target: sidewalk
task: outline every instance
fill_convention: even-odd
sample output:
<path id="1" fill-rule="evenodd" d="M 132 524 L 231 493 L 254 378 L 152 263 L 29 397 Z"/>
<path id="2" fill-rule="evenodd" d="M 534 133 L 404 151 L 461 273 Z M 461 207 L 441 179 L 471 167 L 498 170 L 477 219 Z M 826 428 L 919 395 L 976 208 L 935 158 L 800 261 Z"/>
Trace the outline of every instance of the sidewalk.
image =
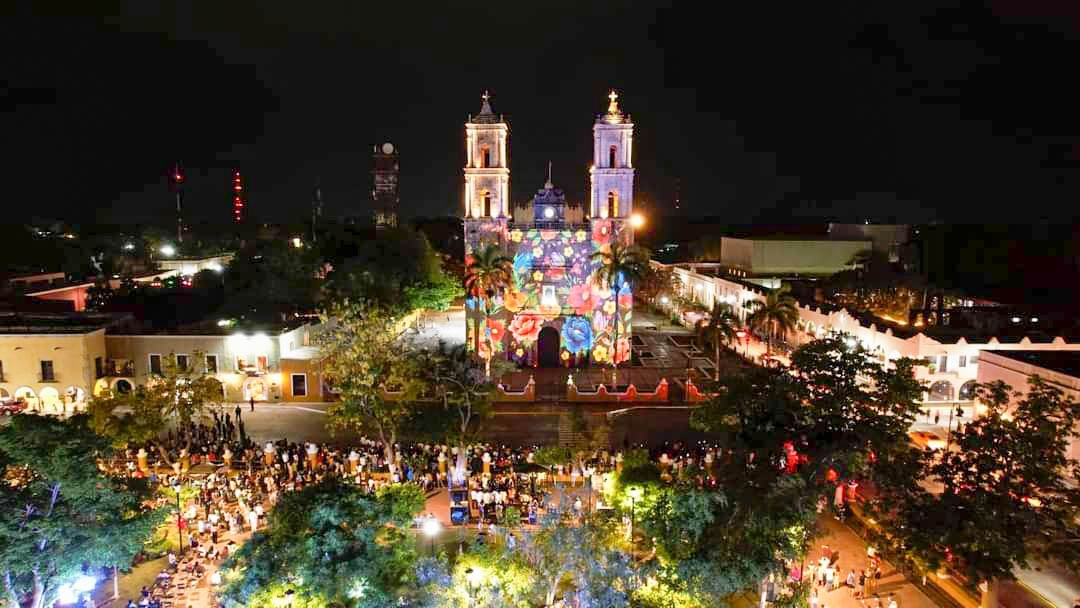
<path id="1" fill-rule="evenodd" d="M 934 608 L 938 605 L 897 571 L 891 563 L 883 560 L 881 564 L 882 575 L 875 586 L 874 593 L 868 598 L 854 599 L 850 589 L 842 586 L 832 591 L 823 591 L 824 587 L 816 587 L 819 595 L 819 606 L 831 608 L 887 608 L 891 599 L 895 599 L 899 608 Z M 820 558 L 822 554 L 822 547 L 827 544 L 831 551 L 839 551 L 840 555 L 838 563 L 841 580 L 845 580 L 850 569 L 855 569 L 857 573 L 869 565 L 867 546 L 855 533 L 838 521 L 828 512 L 818 518 L 824 535 L 815 540 L 808 557 L 808 561 Z"/>

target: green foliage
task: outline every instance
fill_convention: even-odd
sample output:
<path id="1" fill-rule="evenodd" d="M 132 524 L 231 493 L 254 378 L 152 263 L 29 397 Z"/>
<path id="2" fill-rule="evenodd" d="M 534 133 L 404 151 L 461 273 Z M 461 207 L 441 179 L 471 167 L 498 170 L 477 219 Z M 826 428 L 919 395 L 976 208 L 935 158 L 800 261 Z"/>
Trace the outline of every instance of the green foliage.
<path id="1" fill-rule="evenodd" d="M 445 310 L 455 298 L 463 294 L 459 283 L 443 272 L 440 258 L 431 246 L 424 234 L 405 227 L 383 230 L 377 239 L 363 239 L 337 245 L 336 250 L 347 252 L 343 258 L 334 262 L 334 269 L 327 278 L 327 282 L 323 289 L 326 297 L 333 300 L 366 300 L 378 305 L 394 314 L 403 314 L 418 308 Z"/>
<path id="2" fill-rule="evenodd" d="M 534 453 L 533 462 L 541 466 L 552 467 L 562 464 L 567 464 L 571 462 L 573 458 L 573 453 L 571 449 L 564 446 L 547 445 L 539 447 Z"/>
<path id="3" fill-rule="evenodd" d="M 423 358 L 416 356 L 416 350 L 398 334 L 395 318 L 380 306 L 366 302 L 345 301 L 333 303 L 321 317 L 328 329 L 316 337 L 320 352 L 319 365 L 324 375 L 340 398 L 327 411 L 331 428 L 377 434 L 383 444 L 386 457 L 390 459 L 402 425 L 416 409 L 415 400 L 425 388 Z M 397 396 L 389 399 L 385 391 L 395 391 Z"/>
<path id="4" fill-rule="evenodd" d="M 952 565 L 977 582 L 1011 579 L 1017 568 L 1029 567 L 1034 560 L 1054 560 L 1074 569 L 1080 564 L 1080 525 L 1080 490 L 1066 480 L 1080 472 L 1080 463 L 1066 455 L 1078 435 L 1076 428 L 1080 418 L 1080 404 L 1067 399 L 1061 390 L 1038 377 L 1032 377 L 1026 395 L 1014 394 L 1010 386 L 1000 382 L 977 387 L 977 400 L 988 411 L 951 434 L 952 449 L 937 458 L 923 460 L 926 481 L 942 490 L 931 493 L 922 486 L 909 487 L 886 503 L 885 533 L 878 539 L 884 545 L 903 550 L 928 571 L 946 562 L 950 553 L 955 558 Z"/>
<path id="5" fill-rule="evenodd" d="M 636 293 L 645 299 L 654 303 L 658 303 L 661 297 L 666 296 L 672 300 L 682 289 L 682 283 L 671 267 L 660 268 L 648 264 L 636 288 Z"/>
<path id="6" fill-rule="evenodd" d="M 817 500 L 831 494 L 835 486 L 824 482 L 830 469 L 847 478 L 871 478 L 882 493 L 906 492 L 917 486 L 919 455 L 905 435 L 916 414 L 922 387 L 913 377 L 914 361 L 902 359 L 886 370 L 862 345 L 842 335 L 811 342 L 793 353 L 791 373 L 764 370 L 721 380 L 719 394 L 692 413 L 691 424 L 697 428 L 725 435 L 728 453 L 714 465 L 723 484 L 723 500 L 707 500 L 689 495 L 677 498 L 712 505 L 714 519 L 675 517 L 685 511 L 658 501 L 662 511 L 656 518 L 666 538 L 700 539 L 696 546 L 662 545 L 663 552 L 679 562 L 674 567 L 686 587 L 715 600 L 746 587 L 781 567 L 780 558 L 800 558 L 814 535 Z M 787 462 L 788 447 L 802 456 L 792 471 L 775 464 Z"/>
<path id="7" fill-rule="evenodd" d="M 275 240 L 259 243 L 256 247 L 239 252 L 226 269 L 224 274 L 225 294 L 225 312 L 233 315 L 264 319 L 280 320 L 280 315 L 313 310 L 317 302 L 318 290 L 318 274 L 321 263 L 313 251 L 294 247 L 283 241 Z"/>
<path id="8" fill-rule="evenodd" d="M 353 607 L 386 605 L 414 586 L 415 541 L 409 529 L 414 514 L 423 509 L 424 495 L 417 486 L 406 484 L 384 487 L 372 497 L 365 496 L 357 487 L 329 477 L 321 483 L 285 495 L 269 516 L 267 531 L 258 533 L 223 565 L 225 584 L 223 595 L 228 604 L 265 608 L 289 589 L 293 589 L 301 605 L 317 608 L 329 605 L 340 605 Z"/>
<path id="9" fill-rule="evenodd" d="M 509 528 L 518 528 L 521 524 L 522 518 L 520 510 L 516 507 L 509 507 L 504 510 L 500 525 Z"/>
<path id="10" fill-rule="evenodd" d="M 772 290 L 766 295 L 766 302 L 754 301 L 755 308 L 748 318 L 749 324 L 753 327 L 761 329 L 767 332 L 767 351 L 771 350 L 771 341 L 774 335 L 784 336 L 795 328 L 799 316 L 797 303 L 790 293 L 790 285 L 784 285 L 780 288 Z"/>
<path id="11" fill-rule="evenodd" d="M 18 606 L 20 596 L 31 598 L 30 608 L 40 608 L 51 605 L 59 588 L 81 575 L 83 564 L 93 567 L 127 566 L 142 549 L 144 542 L 165 517 L 165 511 L 148 512 L 139 504 L 145 494 L 124 481 L 103 477 L 97 469 L 97 458 L 109 454 L 109 441 L 91 431 L 88 416 L 79 415 L 66 420 L 35 415 L 15 415 L 8 426 L 0 428 L 0 469 L 21 469 L 29 475 L 27 482 L 6 487 L 0 494 L 0 572 L 10 605 Z"/>
<path id="12" fill-rule="evenodd" d="M 171 464 L 172 460 L 160 442 L 160 433 L 172 423 L 185 430 L 191 422 L 197 422 L 209 417 L 210 409 L 223 400 L 221 382 L 207 373 L 204 355 L 196 350 L 189 358 L 189 369 L 178 367 L 175 353 L 163 356 L 161 373 L 151 375 L 131 393 L 123 394 L 107 391 L 102 395 L 91 398 L 88 407 L 95 429 L 121 445 L 150 442 L 156 446 L 165 462 Z M 191 436 L 186 436 L 186 448 L 190 448 Z"/>

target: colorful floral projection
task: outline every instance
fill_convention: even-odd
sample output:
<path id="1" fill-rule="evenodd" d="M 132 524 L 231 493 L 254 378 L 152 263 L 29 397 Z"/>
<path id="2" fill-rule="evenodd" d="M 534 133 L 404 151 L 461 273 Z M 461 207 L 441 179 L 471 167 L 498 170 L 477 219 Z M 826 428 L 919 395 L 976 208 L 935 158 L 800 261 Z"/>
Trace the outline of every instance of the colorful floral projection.
<path id="1" fill-rule="evenodd" d="M 602 285 L 593 278 L 594 265 L 590 259 L 593 253 L 610 247 L 614 225 L 610 220 L 594 220 L 588 228 L 573 229 L 530 229 L 511 228 L 502 233 L 508 251 L 513 252 L 513 286 L 487 303 L 488 311 L 484 315 L 484 301 L 468 298 L 467 341 L 469 348 L 478 348 L 480 357 L 487 357 L 492 344 L 495 354 L 506 352 L 511 360 L 523 365 L 538 365 L 537 344 L 541 329 L 551 326 L 556 329 L 560 338 L 559 362 L 567 366 L 587 365 L 591 361 L 597 363 L 624 362 L 630 359 L 630 328 L 633 300 L 629 285 L 619 277 L 615 285 Z"/>

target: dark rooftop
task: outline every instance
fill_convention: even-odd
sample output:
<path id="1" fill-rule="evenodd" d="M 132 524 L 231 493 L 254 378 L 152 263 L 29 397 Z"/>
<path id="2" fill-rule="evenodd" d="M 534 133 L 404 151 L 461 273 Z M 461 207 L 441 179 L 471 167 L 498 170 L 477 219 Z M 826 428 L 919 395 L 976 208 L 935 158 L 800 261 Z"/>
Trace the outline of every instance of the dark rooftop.
<path id="1" fill-rule="evenodd" d="M 0 334 L 83 334 L 114 325 L 124 320 L 124 316 L 105 314 L 56 314 L 36 313 L 0 312 Z"/>
<path id="2" fill-rule="evenodd" d="M 1080 351 L 1017 351 L 992 350 L 985 351 L 1011 359 L 1074 377 L 1080 378 Z"/>

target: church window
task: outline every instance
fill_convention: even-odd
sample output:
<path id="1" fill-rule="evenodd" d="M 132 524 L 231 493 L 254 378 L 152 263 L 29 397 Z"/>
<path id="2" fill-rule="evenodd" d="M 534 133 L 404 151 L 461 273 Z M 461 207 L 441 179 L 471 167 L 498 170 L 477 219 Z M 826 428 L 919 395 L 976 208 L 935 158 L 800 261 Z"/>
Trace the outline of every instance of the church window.
<path id="1" fill-rule="evenodd" d="M 482 216 L 493 216 L 491 205 L 492 207 L 492 198 L 490 192 L 484 192 L 482 199 Z"/>
<path id="2" fill-rule="evenodd" d="M 607 217 L 617 217 L 619 213 L 618 196 L 617 192 L 609 192 L 607 202 Z"/>
<path id="3" fill-rule="evenodd" d="M 486 168 L 490 166 L 490 149 L 486 146 L 481 147 L 481 152 L 479 160 L 479 168 Z"/>
<path id="4" fill-rule="evenodd" d="M 544 306 L 557 306 L 558 302 L 554 285 L 543 285 L 542 288 L 541 304 Z"/>
<path id="5" fill-rule="evenodd" d="M 613 168 L 616 167 L 616 146 L 612 145 L 609 150 L 609 167 Z"/>

